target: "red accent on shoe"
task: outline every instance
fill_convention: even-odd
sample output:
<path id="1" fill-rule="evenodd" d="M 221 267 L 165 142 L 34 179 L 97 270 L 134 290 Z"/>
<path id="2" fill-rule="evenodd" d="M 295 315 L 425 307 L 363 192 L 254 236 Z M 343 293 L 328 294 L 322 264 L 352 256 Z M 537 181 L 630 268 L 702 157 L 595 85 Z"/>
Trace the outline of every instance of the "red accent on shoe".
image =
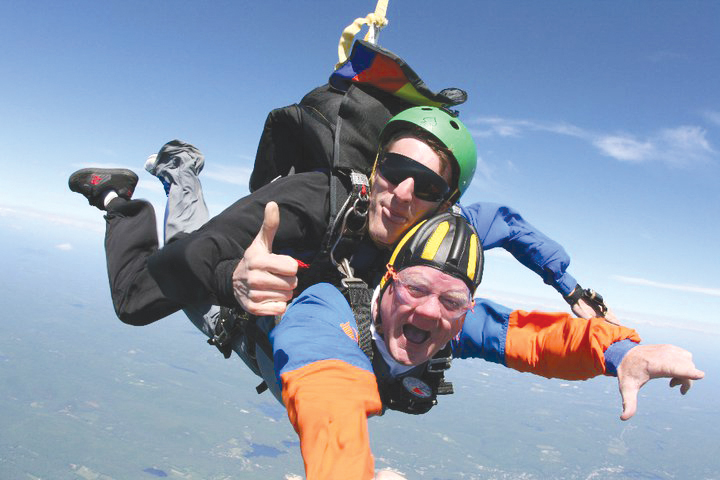
<path id="1" fill-rule="evenodd" d="M 92 175 L 90 182 L 91 185 L 97 185 L 102 182 L 103 178 L 97 175 Z"/>

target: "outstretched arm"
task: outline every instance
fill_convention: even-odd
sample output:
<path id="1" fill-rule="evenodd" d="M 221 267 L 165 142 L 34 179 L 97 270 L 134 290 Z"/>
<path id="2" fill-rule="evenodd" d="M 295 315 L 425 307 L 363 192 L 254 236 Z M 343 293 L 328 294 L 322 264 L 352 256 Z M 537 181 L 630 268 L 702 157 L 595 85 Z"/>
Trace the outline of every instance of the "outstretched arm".
<path id="1" fill-rule="evenodd" d="M 453 356 L 460 358 L 475 357 L 502 364 L 519 371 L 527 372 L 551 378 L 561 378 L 571 380 L 581 380 L 604 374 L 613 374 L 628 349 L 639 342 L 640 338 L 634 330 L 615 325 L 598 318 L 587 320 L 573 317 L 564 313 L 555 313 L 514 311 L 485 299 L 476 299 L 474 310 L 467 314 L 461 334 L 453 343 Z"/>
<path id="2" fill-rule="evenodd" d="M 468 206 L 461 207 L 463 214 L 476 229 L 485 250 L 500 247 L 506 250 L 525 266 L 540 276 L 545 283 L 553 287 L 563 296 L 569 295 L 577 285 L 577 281 L 567 271 L 571 259 L 561 245 L 548 237 L 524 219 L 519 212 L 507 206 L 499 204 L 482 202 L 477 202 Z"/>
<path id="3" fill-rule="evenodd" d="M 581 293 L 583 290 L 573 276 L 567 272 L 570 262 L 570 257 L 561 245 L 547 236 L 523 218 L 519 212 L 507 206 L 493 203 L 478 202 L 467 206 L 461 207 L 463 214 L 476 229 L 485 250 L 497 247 L 501 247 L 513 255 L 518 261 L 541 277 L 545 283 L 556 289 L 569 303 L 574 314 L 582 318 L 589 319 L 594 317 L 603 316 L 613 323 L 617 323 L 615 315 L 610 311 L 602 312 L 590 302 L 578 295 L 573 298 L 572 293 Z"/>
<path id="4" fill-rule="evenodd" d="M 674 345 L 640 345 L 631 349 L 624 357 L 617 370 L 619 388 L 623 404 L 623 411 L 620 420 L 628 420 L 636 413 L 638 391 L 652 378 L 670 378 L 670 387 L 681 386 L 680 393 L 684 395 L 691 388 L 693 380 L 698 380 L 704 378 L 704 372 L 696 368 L 690 352 Z"/>

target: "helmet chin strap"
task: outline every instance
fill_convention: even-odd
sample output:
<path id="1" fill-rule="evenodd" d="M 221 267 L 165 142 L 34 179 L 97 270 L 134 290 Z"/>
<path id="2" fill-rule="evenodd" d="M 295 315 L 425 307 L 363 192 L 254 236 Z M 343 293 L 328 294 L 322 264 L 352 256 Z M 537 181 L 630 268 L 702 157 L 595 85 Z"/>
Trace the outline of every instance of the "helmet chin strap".
<path id="1" fill-rule="evenodd" d="M 380 286 L 377 286 L 374 291 L 371 302 L 371 316 L 373 320 L 373 324 L 378 327 L 382 322 L 380 312 L 380 306 L 382 294 Z M 379 330 L 378 332 L 380 335 L 381 333 Z"/>

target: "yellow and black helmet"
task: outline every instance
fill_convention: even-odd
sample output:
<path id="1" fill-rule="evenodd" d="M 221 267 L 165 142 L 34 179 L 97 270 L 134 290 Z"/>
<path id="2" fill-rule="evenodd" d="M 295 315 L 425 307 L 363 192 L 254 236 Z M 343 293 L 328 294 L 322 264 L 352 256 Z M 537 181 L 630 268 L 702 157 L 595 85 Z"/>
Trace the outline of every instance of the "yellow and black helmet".
<path id="1" fill-rule="evenodd" d="M 381 281 L 380 285 L 383 290 L 394 272 L 399 272 L 404 269 L 413 266 L 428 266 L 460 279 L 464 281 L 473 295 L 481 281 L 483 269 L 483 249 L 475 229 L 462 217 L 450 212 L 437 215 L 421 222 L 408 231 L 396 246 L 388 264 L 388 272 Z"/>

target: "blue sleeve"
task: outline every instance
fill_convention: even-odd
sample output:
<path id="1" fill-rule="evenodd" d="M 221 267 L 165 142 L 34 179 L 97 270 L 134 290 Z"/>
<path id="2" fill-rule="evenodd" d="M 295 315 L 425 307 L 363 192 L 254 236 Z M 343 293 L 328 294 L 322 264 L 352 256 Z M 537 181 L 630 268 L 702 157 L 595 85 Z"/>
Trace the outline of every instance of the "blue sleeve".
<path id="1" fill-rule="evenodd" d="M 337 359 L 373 373 L 373 369 L 368 357 L 363 353 L 358 344 L 358 330 L 353 314 L 345 297 L 333 285 L 322 283 L 310 287 L 300 294 L 288 308 L 281 321 L 270 333 L 269 337 L 273 346 L 275 371 L 278 382 L 282 386 L 280 375 L 321 360 Z"/>
<path id="2" fill-rule="evenodd" d="M 609 346 L 604 353 L 605 364 L 606 370 L 606 374 L 610 375 L 617 376 L 617 370 L 625 355 L 633 348 L 639 344 L 629 339 L 625 339 L 614 343 Z"/>
<path id="3" fill-rule="evenodd" d="M 501 246 L 524 265 L 542 277 L 544 282 L 557 290 L 563 295 L 568 295 L 577 286 L 577 281 L 566 271 L 570 262 L 570 258 L 561 245 L 551 239 L 524 220 L 520 214 L 509 207 L 498 204 L 479 202 L 466 207 L 461 206 L 462 213 L 466 218 L 476 229 L 485 250 Z"/>
<path id="4" fill-rule="evenodd" d="M 458 337 L 451 342 L 452 351 L 455 358 L 480 358 L 488 361 L 505 365 L 505 347 L 509 318 L 511 310 L 506 307 L 485 299 L 476 298 L 473 310 L 467 313 L 463 327 Z"/>

